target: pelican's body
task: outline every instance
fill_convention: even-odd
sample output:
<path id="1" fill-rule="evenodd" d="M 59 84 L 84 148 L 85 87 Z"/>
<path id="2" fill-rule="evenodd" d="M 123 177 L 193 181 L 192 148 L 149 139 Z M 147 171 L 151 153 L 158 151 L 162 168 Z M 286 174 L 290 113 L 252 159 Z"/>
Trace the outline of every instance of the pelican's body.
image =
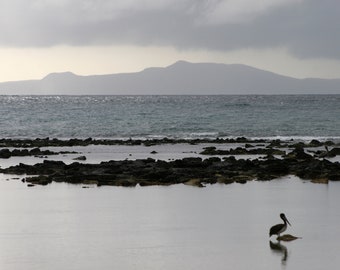
<path id="1" fill-rule="evenodd" d="M 280 234 L 284 232 L 287 228 L 287 224 L 291 225 L 286 217 L 282 212 L 280 215 L 280 217 L 284 222 L 283 224 L 279 224 L 275 225 L 270 228 L 269 236 L 276 235 L 280 236 Z"/>

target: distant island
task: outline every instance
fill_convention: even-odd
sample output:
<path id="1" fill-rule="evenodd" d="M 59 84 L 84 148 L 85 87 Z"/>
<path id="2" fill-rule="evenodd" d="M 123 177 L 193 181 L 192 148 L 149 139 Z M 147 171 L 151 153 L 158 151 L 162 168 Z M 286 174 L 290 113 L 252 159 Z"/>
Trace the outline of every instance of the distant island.
<path id="1" fill-rule="evenodd" d="M 321 79 L 313 78 L 299 79 L 280 75 L 245 65 L 237 64 L 193 63 L 183 61 L 179 61 L 165 68 L 148 68 L 139 72 L 102 75 L 79 76 L 71 72 L 59 73 L 52 73 L 40 80 L 33 80 L 4 82 L 0 83 L 0 94 L 3 95 L 203 95 L 214 94 L 218 95 L 239 94 L 326 94 L 340 94 L 340 79 Z"/>

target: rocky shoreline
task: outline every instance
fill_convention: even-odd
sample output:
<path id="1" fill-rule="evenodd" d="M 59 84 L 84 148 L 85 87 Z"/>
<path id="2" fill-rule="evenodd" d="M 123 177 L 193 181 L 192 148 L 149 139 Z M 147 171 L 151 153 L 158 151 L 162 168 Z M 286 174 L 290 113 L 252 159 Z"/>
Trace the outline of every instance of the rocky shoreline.
<path id="1" fill-rule="evenodd" d="M 313 140 L 308 143 L 296 142 L 294 140 L 286 141 L 278 139 L 274 140 L 258 139 L 249 139 L 244 137 L 230 138 L 202 139 L 179 139 L 167 138 L 167 137 L 159 139 L 118 139 L 95 139 L 91 138 L 81 139 L 76 138 L 68 139 L 62 139 L 52 138 L 54 139 L 48 138 L 24 139 L 10 139 L 4 138 L 0 139 L 0 148 L 11 147 L 31 148 L 48 147 L 68 147 L 77 146 L 100 145 L 140 145 L 149 146 L 165 144 L 201 144 L 205 143 L 214 144 L 225 144 L 244 143 L 248 145 L 253 144 L 269 143 L 268 147 L 284 147 L 298 145 L 306 147 L 316 147 L 326 145 L 330 146 L 335 145 L 340 145 L 340 142 L 336 143 L 330 140 L 323 142 L 317 140 Z"/>
<path id="2" fill-rule="evenodd" d="M 159 144 L 172 144 L 181 143 L 194 144 L 211 143 L 213 146 L 206 147 L 200 154 L 207 156 L 206 158 L 194 157 L 167 161 L 150 158 L 145 159 L 110 161 L 97 164 L 85 164 L 77 161 L 67 165 L 62 161 L 45 160 L 34 165 L 21 164 L 7 168 L 0 169 L 0 173 L 20 175 L 25 175 L 22 181 L 27 182 L 29 186 L 40 185 L 46 185 L 52 182 L 62 182 L 87 185 L 137 186 L 183 184 L 188 184 L 202 187 L 207 184 L 220 183 L 224 184 L 237 183 L 245 183 L 253 180 L 266 181 L 289 175 L 294 175 L 307 180 L 320 183 L 326 183 L 330 181 L 340 181 L 340 163 L 328 159 L 340 155 L 339 143 L 330 141 L 322 142 L 315 140 L 308 143 L 303 142 L 272 140 L 249 140 L 245 138 L 206 140 L 174 140 L 170 139 L 152 140 L 106 140 L 82 139 L 61 140 L 45 138 L 47 139 L 23 140 L 16 140 L 4 139 L 0 140 L 0 147 L 14 147 L 23 148 L 35 147 L 32 149 L 0 150 L 8 154 L 17 153 L 17 155 L 35 153 L 46 155 L 53 155 L 59 153 L 47 150 L 41 150 L 36 147 L 89 145 L 112 145 L 116 144 L 127 145 L 141 145 L 147 146 Z M 263 155 L 249 159 L 237 159 L 236 155 Z M 237 147 L 233 147 L 227 150 L 217 148 L 227 143 L 232 145 L 237 143 Z"/>
<path id="3" fill-rule="evenodd" d="M 41 157 L 41 158 L 53 155 L 66 154 L 77 154 L 77 152 L 72 151 L 74 152 L 66 151 L 56 152 L 48 150 L 42 150 L 39 148 L 34 148 L 29 150 L 27 149 L 15 149 L 11 150 L 7 148 L 4 148 L 0 150 L 0 159 L 8 159 L 15 156 L 19 157 L 30 156 Z"/>

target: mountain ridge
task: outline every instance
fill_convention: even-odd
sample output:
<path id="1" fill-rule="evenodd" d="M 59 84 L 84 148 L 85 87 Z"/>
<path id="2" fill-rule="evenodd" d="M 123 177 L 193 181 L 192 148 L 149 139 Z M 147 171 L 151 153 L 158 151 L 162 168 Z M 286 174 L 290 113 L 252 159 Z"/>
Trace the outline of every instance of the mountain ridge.
<path id="1" fill-rule="evenodd" d="M 139 72 L 81 76 L 70 72 L 51 73 L 39 80 L 32 80 L 5 82 L 0 83 L 0 94 L 15 95 L 27 95 L 31 94 L 44 95 L 93 95 L 97 94 L 104 95 L 170 95 L 174 94 L 178 95 L 183 94 L 201 95 L 210 94 L 340 94 L 340 79 L 323 79 L 313 78 L 299 79 L 274 73 L 253 67 L 241 64 L 199 63 L 192 63 L 181 60 L 166 67 L 153 67 L 147 68 Z"/>

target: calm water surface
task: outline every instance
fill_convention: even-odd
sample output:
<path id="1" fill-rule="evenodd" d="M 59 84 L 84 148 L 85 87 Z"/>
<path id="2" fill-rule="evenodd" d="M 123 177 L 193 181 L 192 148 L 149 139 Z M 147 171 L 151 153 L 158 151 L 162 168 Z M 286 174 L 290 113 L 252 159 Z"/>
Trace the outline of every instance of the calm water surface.
<path id="1" fill-rule="evenodd" d="M 84 189 L 80 186 L 63 184 L 52 184 L 48 186 L 29 188 L 19 181 L 4 181 L 5 176 L 1 176 L 0 185 L 0 269 L 12 270 L 51 269 L 170 269 L 319 269 L 336 269 L 340 264 L 338 253 L 340 234 L 340 183 L 332 183 L 328 185 L 312 184 L 292 177 L 268 182 L 252 182 L 245 185 L 238 184 L 209 186 L 202 189 L 181 185 L 166 187 L 141 187 L 131 188 L 107 187 Z M 291 242 L 282 242 L 280 247 L 274 238 L 271 247 L 268 235 L 269 226 L 280 222 L 278 216 L 280 212 L 285 212 L 292 225 L 286 232 L 304 238 Z"/>

